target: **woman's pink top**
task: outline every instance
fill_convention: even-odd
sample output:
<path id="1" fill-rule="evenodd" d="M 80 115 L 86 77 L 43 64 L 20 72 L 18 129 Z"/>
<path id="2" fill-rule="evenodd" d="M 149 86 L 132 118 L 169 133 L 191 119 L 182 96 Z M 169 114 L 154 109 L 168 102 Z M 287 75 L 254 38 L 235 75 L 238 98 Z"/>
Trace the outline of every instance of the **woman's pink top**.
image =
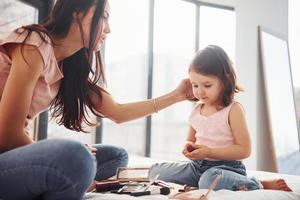
<path id="1" fill-rule="evenodd" d="M 232 132 L 229 123 L 229 115 L 231 108 L 234 102 L 228 106 L 224 108 L 209 116 L 205 116 L 201 114 L 201 108 L 203 104 L 199 104 L 195 106 L 189 118 L 189 122 L 191 126 L 196 132 L 195 136 L 196 140 L 196 144 L 200 145 L 204 145 L 213 148 L 218 148 L 227 147 L 233 144 L 234 140 Z"/>
<path id="2" fill-rule="evenodd" d="M 25 41 L 26 44 L 36 46 L 40 52 L 44 62 L 44 68 L 39 78 L 33 93 L 32 99 L 26 121 L 24 126 L 29 132 L 29 125 L 33 118 L 41 112 L 47 109 L 50 105 L 51 101 L 55 98 L 59 90 L 60 80 L 64 77 L 59 67 L 52 47 L 50 38 L 46 36 L 47 43 L 43 41 L 41 37 L 36 32 L 32 32 L 30 36 Z M 10 71 L 12 62 L 10 57 L 7 54 L 5 47 L 6 44 L 13 43 L 22 43 L 27 35 L 25 30 L 21 35 L 17 33 L 13 32 L 8 36 L 6 38 L 0 39 L 0 101 L 6 82 L 8 76 Z"/>

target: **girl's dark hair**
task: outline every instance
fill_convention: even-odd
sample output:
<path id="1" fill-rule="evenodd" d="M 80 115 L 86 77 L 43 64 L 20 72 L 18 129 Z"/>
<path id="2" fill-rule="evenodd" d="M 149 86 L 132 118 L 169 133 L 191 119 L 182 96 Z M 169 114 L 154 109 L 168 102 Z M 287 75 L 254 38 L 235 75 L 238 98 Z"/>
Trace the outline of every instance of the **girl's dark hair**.
<path id="1" fill-rule="evenodd" d="M 218 102 L 223 106 L 227 106 L 233 101 L 234 97 L 234 93 L 237 93 L 244 90 L 241 87 L 237 85 L 236 80 L 236 75 L 231 61 L 225 51 L 221 47 L 214 45 L 209 45 L 201 51 L 197 52 L 190 65 L 189 71 L 194 71 L 194 72 L 209 76 L 214 76 L 218 78 L 221 82 L 223 86 L 223 88 L 220 94 L 221 102 Z"/>
<path id="2" fill-rule="evenodd" d="M 101 89 L 97 84 L 100 80 L 105 82 L 103 66 L 101 59 L 100 52 L 93 54 L 93 49 L 97 33 L 101 28 L 101 23 L 106 3 L 106 0 L 57 0 L 57 1 L 52 11 L 45 22 L 41 25 L 35 24 L 23 27 L 28 33 L 23 43 L 33 32 L 37 32 L 44 42 L 47 42 L 45 35 L 49 37 L 54 36 L 60 38 L 65 37 L 69 32 L 72 23 L 74 19 L 73 14 L 76 13 L 81 12 L 85 15 L 94 4 L 96 7 L 94 15 L 92 19 L 90 34 L 89 48 L 82 48 L 74 54 L 61 61 L 62 69 L 64 77 L 61 81 L 60 87 L 57 95 L 51 105 L 51 112 L 53 117 L 56 118 L 60 117 L 58 123 L 72 130 L 85 132 L 82 125 L 84 123 L 88 125 L 97 125 L 88 119 L 88 108 L 97 116 L 99 116 L 92 101 L 92 96 L 96 96 L 101 101 L 102 100 Z M 83 32 L 80 21 L 77 20 L 82 35 Z M 92 67 L 93 59 L 96 59 L 96 63 L 94 68 Z"/>

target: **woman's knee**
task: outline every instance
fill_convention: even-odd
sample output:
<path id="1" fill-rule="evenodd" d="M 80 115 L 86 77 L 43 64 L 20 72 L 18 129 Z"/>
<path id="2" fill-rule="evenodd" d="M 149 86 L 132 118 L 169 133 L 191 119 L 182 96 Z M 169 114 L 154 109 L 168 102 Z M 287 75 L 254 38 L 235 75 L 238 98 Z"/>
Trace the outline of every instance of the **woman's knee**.
<path id="1" fill-rule="evenodd" d="M 97 149 L 96 157 L 98 162 L 102 163 L 110 160 L 113 160 L 117 162 L 119 167 L 123 167 L 127 166 L 129 158 L 128 155 L 127 151 L 123 148 L 110 145 L 96 145 L 98 144 L 92 146 Z"/>
<path id="2" fill-rule="evenodd" d="M 96 157 L 97 161 L 97 172 L 95 178 L 97 180 L 101 180 L 106 179 L 116 174 L 117 168 L 122 167 L 126 167 L 128 163 L 128 155 L 127 151 L 123 148 L 109 145 L 104 145 L 97 144 L 92 146 L 97 149 Z"/>
<path id="3" fill-rule="evenodd" d="M 95 158 L 87 148 L 82 144 L 78 142 L 69 140 L 54 139 L 53 141 L 52 139 L 53 147 L 52 151 L 54 156 L 50 159 L 55 163 L 54 165 L 74 183 L 79 183 L 84 186 L 89 186 L 95 175 L 96 171 L 96 165 Z"/>
<path id="4" fill-rule="evenodd" d="M 200 190 L 201 189 L 208 189 L 211 184 L 216 178 L 217 176 L 222 174 L 222 169 L 213 167 L 209 169 L 204 172 L 201 176 L 198 184 Z"/>
<path id="5" fill-rule="evenodd" d="M 120 161 L 120 167 L 126 167 L 128 164 L 129 159 L 127 151 L 123 148 L 119 147 L 115 147 L 116 154 Z"/>

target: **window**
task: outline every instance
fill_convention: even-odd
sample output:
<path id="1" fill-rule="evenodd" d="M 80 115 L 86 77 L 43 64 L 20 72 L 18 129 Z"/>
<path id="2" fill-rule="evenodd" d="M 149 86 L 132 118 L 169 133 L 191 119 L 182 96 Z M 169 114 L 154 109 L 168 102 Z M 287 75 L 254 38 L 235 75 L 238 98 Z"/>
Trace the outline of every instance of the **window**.
<path id="1" fill-rule="evenodd" d="M 0 3 L 0 38 L 4 37 L 12 31 L 17 28 L 23 25 L 27 25 L 29 24 L 36 23 L 38 19 L 38 10 L 31 6 L 23 3 L 17 0 L 1 0 Z"/>
<path id="2" fill-rule="evenodd" d="M 203 48 L 210 44 L 218 45 L 224 49 L 232 61 L 235 61 L 235 38 L 236 29 L 235 12 L 231 10 L 228 10 L 217 8 L 205 6 L 200 6 L 199 40 L 199 49 Z"/>
<path id="3" fill-rule="evenodd" d="M 49 113 L 49 117 L 50 121 L 48 123 L 48 138 L 61 138 L 70 139 L 82 142 L 83 143 L 91 144 L 94 143 L 94 128 L 87 128 L 85 129 L 89 132 L 88 133 L 78 132 L 67 129 L 63 126 L 58 125 L 55 120 L 56 119 L 51 119 L 50 112 Z"/>
<path id="4" fill-rule="evenodd" d="M 195 6 L 196 5 L 179 0 L 155 1 L 154 36 L 154 61 L 153 84 L 153 96 L 155 97 L 170 91 L 175 88 L 182 78 L 188 78 L 188 66 L 195 50 Z M 186 134 L 188 129 L 188 125 L 187 121 L 192 105 L 190 102 L 185 102 L 173 106 L 152 116 L 152 127 L 151 156 L 156 158 L 177 160 L 186 139 Z"/>
<path id="5" fill-rule="evenodd" d="M 113 96 L 117 102 L 124 103 L 146 99 L 147 95 L 148 45 L 148 26 L 149 0 L 110 0 L 111 15 L 110 22 L 112 33 L 108 36 L 105 47 L 105 55 L 107 86 L 108 90 Z M 145 137 L 146 122 L 145 118 L 118 125 L 107 119 L 103 119 L 103 143 L 107 143 L 121 146 L 127 149 L 131 154 L 144 155 Z"/>

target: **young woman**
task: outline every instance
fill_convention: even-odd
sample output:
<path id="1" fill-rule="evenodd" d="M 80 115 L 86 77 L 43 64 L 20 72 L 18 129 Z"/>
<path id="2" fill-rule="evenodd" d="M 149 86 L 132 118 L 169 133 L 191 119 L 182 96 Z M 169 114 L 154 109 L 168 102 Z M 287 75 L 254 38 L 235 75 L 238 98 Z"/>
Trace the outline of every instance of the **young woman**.
<path id="1" fill-rule="evenodd" d="M 124 122 L 146 116 L 192 96 L 189 80 L 183 80 L 175 90 L 163 96 L 153 99 L 134 103 L 120 104 L 116 102 L 110 94 L 97 84 L 99 80 L 105 80 L 99 52 L 99 47 L 104 41 L 110 30 L 108 21 L 109 17 L 109 4 L 104 0 L 58 0 L 47 21 L 41 25 L 35 24 L 18 28 L 6 38 L 0 41 L 0 195 L 0 199 L 45 199 L 52 200 L 61 199 L 76 200 L 81 199 L 94 178 L 97 180 L 106 178 L 114 174 L 117 167 L 126 165 L 128 158 L 126 151 L 120 148 L 110 146 L 98 145 L 88 148 L 77 142 L 59 139 L 42 141 L 35 143 L 28 135 L 28 127 L 31 121 L 42 111 L 51 107 L 52 115 L 59 118 L 59 123 L 72 130 L 79 131 L 84 131 L 83 125 L 95 125 L 88 119 L 87 112 L 90 111 L 96 115 L 106 117 L 118 123 Z"/>

